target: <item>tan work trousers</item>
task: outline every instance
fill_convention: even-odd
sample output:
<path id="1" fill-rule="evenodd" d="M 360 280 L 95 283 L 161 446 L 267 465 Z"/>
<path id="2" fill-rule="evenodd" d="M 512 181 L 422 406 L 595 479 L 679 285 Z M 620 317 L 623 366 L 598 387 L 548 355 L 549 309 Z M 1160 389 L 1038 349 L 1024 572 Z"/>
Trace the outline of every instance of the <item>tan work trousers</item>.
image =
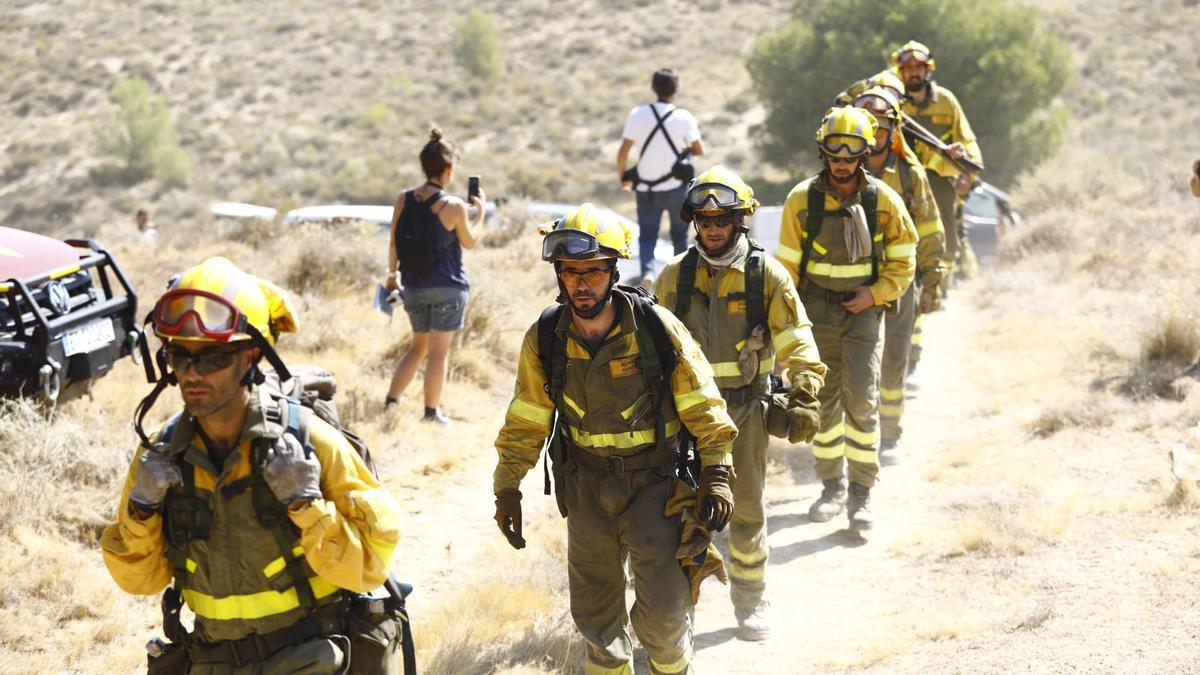
<path id="1" fill-rule="evenodd" d="M 767 542 L 765 484 L 769 437 L 766 428 L 767 403 L 757 397 L 746 401 L 729 405 L 729 413 L 738 429 L 738 435 L 733 444 L 733 464 L 736 475 L 731 482 L 734 499 L 734 508 L 729 529 L 730 558 L 728 567 L 731 584 L 731 598 L 736 611 L 747 614 L 759 604 L 765 590 L 765 572 L 768 562 L 769 547 Z"/>
<path id="2" fill-rule="evenodd" d="M 801 291 L 806 312 L 813 325 L 813 333 L 821 358 L 827 368 L 824 384 L 818 394 L 821 410 L 821 424 L 813 443 L 815 473 L 820 480 L 838 479 L 845 474 L 848 463 L 849 481 L 872 488 L 879 470 L 878 449 L 880 440 L 878 398 L 882 342 L 881 335 L 883 307 L 876 306 L 854 315 L 840 305 Z"/>
<path id="3" fill-rule="evenodd" d="M 632 645 L 629 630 L 630 624 L 648 655 L 652 673 L 668 674 L 691 672 L 693 642 L 690 584 L 675 554 L 681 535 L 681 517 L 664 517 L 664 506 L 674 487 L 675 478 L 669 469 L 655 468 L 619 473 L 596 470 L 570 462 L 566 467 L 565 496 L 568 513 L 568 567 L 571 614 L 587 645 L 586 674 L 632 674 Z M 623 556 L 628 555 L 634 579 L 635 600 L 631 612 L 625 605 L 626 578 L 623 566 Z"/>
<path id="4" fill-rule="evenodd" d="M 905 403 L 906 385 L 916 312 L 916 284 L 911 284 L 906 292 L 898 301 L 897 313 L 885 315 L 884 342 L 881 367 L 879 408 L 882 440 L 898 440 L 902 434 L 901 419 Z"/>

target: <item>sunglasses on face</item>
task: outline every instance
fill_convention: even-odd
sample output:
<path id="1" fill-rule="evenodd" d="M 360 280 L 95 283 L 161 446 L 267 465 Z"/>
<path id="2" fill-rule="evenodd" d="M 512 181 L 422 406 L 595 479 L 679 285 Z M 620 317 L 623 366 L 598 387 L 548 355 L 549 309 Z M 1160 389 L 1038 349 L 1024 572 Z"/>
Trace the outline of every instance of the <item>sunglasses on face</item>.
<path id="1" fill-rule="evenodd" d="M 840 164 L 851 164 L 856 162 L 861 158 L 857 157 L 845 157 L 833 155 L 827 155 L 827 158 L 831 164 L 835 163 Z"/>
<path id="2" fill-rule="evenodd" d="M 609 276 L 615 267 L 610 265 L 610 266 L 599 268 L 590 268 L 583 270 L 574 270 L 562 269 L 558 274 L 565 284 L 576 285 L 582 280 L 590 287 L 596 287 L 604 285 L 608 283 Z"/>
<path id="3" fill-rule="evenodd" d="M 694 217 L 694 222 L 698 228 L 705 229 L 712 227 L 725 228 L 735 226 L 741 219 L 741 214 L 737 213 L 731 213 L 712 216 L 697 214 Z"/>
<path id="4" fill-rule="evenodd" d="M 205 376 L 210 375 L 230 367 L 234 361 L 236 356 L 242 349 L 227 350 L 217 349 L 211 349 L 193 353 L 180 349 L 169 349 L 166 356 L 168 364 L 175 373 L 185 373 L 189 365 L 195 368 L 198 375 Z"/>

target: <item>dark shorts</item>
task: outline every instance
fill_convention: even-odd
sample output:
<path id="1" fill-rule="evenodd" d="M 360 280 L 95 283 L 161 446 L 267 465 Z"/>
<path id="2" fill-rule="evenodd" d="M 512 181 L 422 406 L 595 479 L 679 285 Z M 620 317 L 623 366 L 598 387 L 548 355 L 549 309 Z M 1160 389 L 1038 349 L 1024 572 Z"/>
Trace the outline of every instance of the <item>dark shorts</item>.
<path id="1" fill-rule="evenodd" d="M 432 288 L 405 288 L 404 307 L 409 316 L 413 333 L 426 333 L 432 331 L 456 331 L 463 328 L 468 291 L 457 287 L 436 287 Z"/>

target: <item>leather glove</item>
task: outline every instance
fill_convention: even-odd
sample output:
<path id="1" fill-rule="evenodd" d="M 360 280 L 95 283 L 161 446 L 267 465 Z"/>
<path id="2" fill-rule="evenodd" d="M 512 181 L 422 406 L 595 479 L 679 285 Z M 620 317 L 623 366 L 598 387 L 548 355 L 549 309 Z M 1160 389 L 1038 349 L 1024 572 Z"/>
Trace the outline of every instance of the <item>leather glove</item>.
<path id="1" fill-rule="evenodd" d="M 264 477 L 269 487 L 277 499 L 286 505 L 302 500 L 321 498 L 320 480 L 321 466 L 316 454 L 303 447 L 298 440 L 285 432 L 268 452 L 263 471 Z"/>
<path id="2" fill-rule="evenodd" d="M 521 491 L 511 488 L 501 490 L 496 496 L 495 503 L 496 510 L 494 518 L 500 530 L 511 546 L 515 549 L 523 549 L 526 543 L 522 536 L 522 515 L 521 500 L 522 496 Z"/>
<path id="3" fill-rule="evenodd" d="M 787 408 L 787 416 L 789 424 L 788 439 L 789 443 L 808 443 L 812 441 L 818 431 L 820 423 L 819 405 L 815 404 L 811 406 L 796 406 Z"/>
<path id="4" fill-rule="evenodd" d="M 697 501 L 700 520 L 705 523 L 710 531 L 719 532 L 727 525 L 731 517 L 734 505 L 733 495 L 730 487 L 731 467 L 722 465 L 710 465 L 702 469 L 697 495 Z"/>
<path id="5" fill-rule="evenodd" d="M 917 312 L 919 315 L 928 314 L 937 311 L 940 307 L 940 299 L 938 285 L 931 285 L 923 288 L 918 303 Z"/>
<path id="6" fill-rule="evenodd" d="M 132 503 L 144 510 L 151 511 L 157 510 L 169 489 L 182 484 L 182 474 L 179 466 L 171 456 L 165 452 L 154 449 L 148 449 L 139 460 L 134 486 L 129 497 Z"/>

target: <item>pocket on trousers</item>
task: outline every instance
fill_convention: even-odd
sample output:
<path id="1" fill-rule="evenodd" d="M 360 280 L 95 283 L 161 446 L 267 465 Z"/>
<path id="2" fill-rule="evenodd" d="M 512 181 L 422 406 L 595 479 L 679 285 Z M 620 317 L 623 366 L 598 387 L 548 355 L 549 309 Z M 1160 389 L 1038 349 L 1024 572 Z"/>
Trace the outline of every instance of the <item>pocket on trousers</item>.
<path id="1" fill-rule="evenodd" d="M 348 617 L 348 629 L 350 644 L 350 666 L 348 674 L 363 675 L 395 672 L 396 657 L 399 652 L 403 626 L 401 619 L 390 612 L 382 614 L 356 614 L 352 612 Z"/>

